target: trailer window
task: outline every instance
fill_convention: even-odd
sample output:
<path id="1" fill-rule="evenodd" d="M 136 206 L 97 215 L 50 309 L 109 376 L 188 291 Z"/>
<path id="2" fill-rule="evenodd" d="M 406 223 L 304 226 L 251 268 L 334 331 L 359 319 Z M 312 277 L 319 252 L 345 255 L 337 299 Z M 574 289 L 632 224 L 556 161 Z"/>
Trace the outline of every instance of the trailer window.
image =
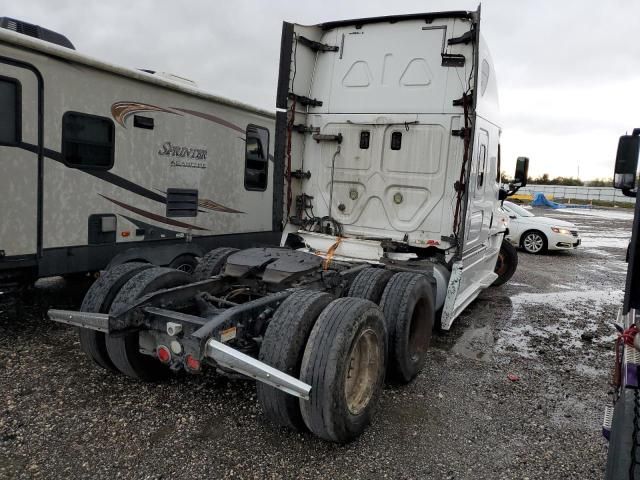
<path id="1" fill-rule="evenodd" d="M 268 164 L 269 132 L 267 129 L 249 124 L 246 131 L 245 170 L 244 182 L 246 190 L 261 191 L 266 190 L 268 181 Z"/>
<path id="2" fill-rule="evenodd" d="M 75 112 L 66 112 L 63 117 L 62 138 L 62 155 L 66 164 L 71 167 L 83 169 L 109 169 L 113 166 L 114 154 L 114 122 L 109 118 Z"/>
<path id="3" fill-rule="evenodd" d="M 15 79 L 4 77 L 0 77 L 0 117 L 3 121 L 0 121 L 0 145 L 15 145 L 20 142 L 21 134 L 20 130 L 21 124 L 21 113 L 20 86 L 19 82 Z"/>

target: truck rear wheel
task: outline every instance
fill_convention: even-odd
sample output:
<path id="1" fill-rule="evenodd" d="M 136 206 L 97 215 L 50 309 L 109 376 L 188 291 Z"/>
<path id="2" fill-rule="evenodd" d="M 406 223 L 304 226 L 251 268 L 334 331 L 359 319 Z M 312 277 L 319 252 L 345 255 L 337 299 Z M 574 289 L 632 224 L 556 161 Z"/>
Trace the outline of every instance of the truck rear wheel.
<path id="1" fill-rule="evenodd" d="M 318 317 L 323 310 L 333 299 L 331 295 L 317 291 L 302 290 L 294 292 L 277 309 L 267 328 L 260 350 L 259 359 L 269 365 L 297 378 L 299 377 L 302 358 L 309 335 Z M 304 430 L 305 426 L 300 409 L 300 405 L 297 398 L 261 382 L 257 382 L 257 395 L 266 417 L 276 424 L 296 430 Z"/>
<path id="2" fill-rule="evenodd" d="M 355 278 L 349 289 L 348 296 L 369 300 L 377 304 L 379 304 L 381 298 L 384 290 L 389 280 L 393 276 L 393 272 L 382 268 L 364 268 Z"/>
<path id="3" fill-rule="evenodd" d="M 408 272 L 402 272 L 394 274 L 384 291 L 381 301 L 381 306 L 384 312 L 389 339 L 389 363 L 388 376 L 389 380 L 403 383 L 407 383 L 417 376 L 423 367 L 426 360 L 426 352 L 430 343 L 435 318 L 433 289 L 424 275 Z"/>
<path id="4" fill-rule="evenodd" d="M 133 262 L 118 265 L 104 272 L 91 286 L 86 293 L 79 310 L 86 312 L 107 313 L 116 295 L 122 286 L 132 277 L 142 271 L 153 267 L 153 265 L 139 262 Z M 91 329 L 79 328 L 79 338 L 81 348 L 97 366 L 114 371 L 118 371 L 109 358 L 106 346 L 105 334 Z"/>
<path id="5" fill-rule="evenodd" d="M 517 268 L 518 262 L 517 248 L 506 240 L 503 240 L 501 246 L 494 271 L 499 276 L 492 284 L 492 286 L 500 286 L 507 282 L 514 274 Z"/>
<path id="6" fill-rule="evenodd" d="M 139 346 L 139 332 L 135 332 L 116 336 L 106 335 L 106 345 L 110 360 L 120 372 L 130 377 L 141 380 L 150 381 L 158 380 L 167 376 L 169 372 L 168 368 L 149 355 L 141 354 Z M 118 312 L 132 304 L 137 299 L 151 292 L 192 282 L 193 278 L 188 274 L 184 272 L 166 268 L 154 267 L 138 273 L 123 285 L 110 306 L 110 313 Z"/>
<path id="7" fill-rule="evenodd" d="M 193 274 L 197 282 L 198 281 L 205 280 L 213 276 L 219 275 L 226 263 L 228 257 L 239 250 L 235 248 L 225 247 L 217 248 L 210 251 L 202 257 L 200 263 L 196 266 Z"/>
<path id="8" fill-rule="evenodd" d="M 386 334 L 383 314 L 379 307 L 367 300 L 347 297 L 335 300 L 328 305 L 319 316 L 310 334 L 301 363 L 300 379 L 312 387 L 309 400 L 299 400 L 302 416 L 308 429 L 323 439 L 340 443 L 345 443 L 359 436 L 369 424 L 383 387 L 386 358 Z"/>

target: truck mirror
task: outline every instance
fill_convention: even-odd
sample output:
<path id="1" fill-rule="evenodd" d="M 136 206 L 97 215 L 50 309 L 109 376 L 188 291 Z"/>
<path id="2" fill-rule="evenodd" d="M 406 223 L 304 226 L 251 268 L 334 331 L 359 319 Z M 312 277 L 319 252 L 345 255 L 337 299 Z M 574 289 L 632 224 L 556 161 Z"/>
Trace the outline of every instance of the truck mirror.
<path id="1" fill-rule="evenodd" d="M 638 163 L 638 158 L 640 150 L 640 129 L 635 129 L 633 135 L 625 135 L 620 137 L 617 151 L 614 178 L 614 189 L 632 190 L 635 188 L 636 174 Z"/>
<path id="2" fill-rule="evenodd" d="M 519 184 L 520 187 L 524 187 L 527 185 L 529 162 L 529 157 L 518 157 L 517 160 L 514 179 L 515 179 L 515 184 Z"/>

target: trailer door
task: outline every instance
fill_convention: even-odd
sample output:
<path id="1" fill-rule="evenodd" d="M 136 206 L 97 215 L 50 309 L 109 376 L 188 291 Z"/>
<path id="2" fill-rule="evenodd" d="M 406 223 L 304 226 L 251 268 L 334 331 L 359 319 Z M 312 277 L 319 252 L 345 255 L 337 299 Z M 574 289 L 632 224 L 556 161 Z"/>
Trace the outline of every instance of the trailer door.
<path id="1" fill-rule="evenodd" d="M 38 248 L 38 172 L 40 144 L 38 111 L 39 95 L 38 80 L 35 69 L 27 65 L 21 68 L 21 62 L 12 60 L 11 65 L 0 57 L 0 167 L 2 171 L 0 178 L 0 262 L 34 256 Z"/>

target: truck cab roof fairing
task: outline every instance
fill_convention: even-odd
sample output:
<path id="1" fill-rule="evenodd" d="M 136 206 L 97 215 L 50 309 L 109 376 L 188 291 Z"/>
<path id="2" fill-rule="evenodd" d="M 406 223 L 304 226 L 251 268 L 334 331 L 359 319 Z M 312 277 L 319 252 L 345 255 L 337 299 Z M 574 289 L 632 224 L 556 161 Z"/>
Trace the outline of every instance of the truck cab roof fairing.
<path id="1" fill-rule="evenodd" d="M 474 20 L 476 16 L 477 12 L 469 11 L 449 11 L 445 12 L 432 12 L 398 15 L 394 15 L 342 20 L 323 23 L 316 25 L 324 30 L 328 30 L 339 27 L 348 26 L 359 26 L 367 24 L 388 22 L 393 23 L 409 20 L 423 19 L 428 23 L 436 19 L 447 18 L 462 18 L 470 20 Z"/>

